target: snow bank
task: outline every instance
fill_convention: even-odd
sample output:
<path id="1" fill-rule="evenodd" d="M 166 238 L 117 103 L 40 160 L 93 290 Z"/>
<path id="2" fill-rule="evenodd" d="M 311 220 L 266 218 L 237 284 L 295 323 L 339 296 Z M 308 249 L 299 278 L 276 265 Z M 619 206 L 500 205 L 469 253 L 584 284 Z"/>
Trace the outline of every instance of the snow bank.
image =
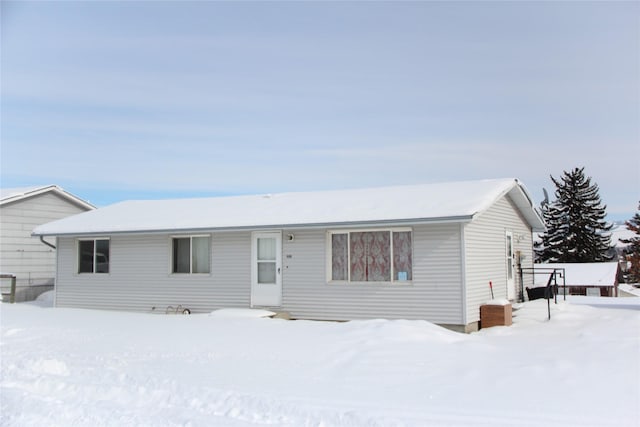
<path id="1" fill-rule="evenodd" d="M 626 298 L 596 297 L 572 295 L 567 295 L 567 300 L 574 304 L 588 305 L 601 307 L 622 308 L 640 310 L 640 298 L 636 298 L 632 297 Z"/>
<path id="2" fill-rule="evenodd" d="M 55 295 L 55 291 L 51 290 L 53 291 L 48 291 L 43 293 L 37 297 L 35 301 L 40 305 L 44 307 L 53 307 Z"/>
<path id="3" fill-rule="evenodd" d="M 208 315 L 212 317 L 227 318 L 255 318 L 272 317 L 276 315 L 276 313 L 271 311 L 258 309 L 226 308 L 228 309 L 223 309 L 215 310 Z"/>
<path id="4" fill-rule="evenodd" d="M 511 302 L 507 299 L 493 299 L 488 301 L 484 304 L 488 305 L 492 305 L 503 306 L 511 304 Z"/>
<path id="5" fill-rule="evenodd" d="M 345 322 L 286 321 L 244 316 L 169 316 L 70 309 L 47 309 L 27 304 L 0 304 L 2 351 L 0 384 L 2 424 L 9 426 L 125 426 L 240 426 L 263 425 L 294 426 L 412 426 L 433 425 L 474 426 L 631 426 L 640 423 L 637 355 L 640 350 L 640 311 L 552 303 L 552 320 L 547 320 L 546 301 L 527 302 L 515 314 L 513 327 L 490 328 L 471 335 L 457 334 L 424 321 L 384 320 Z"/>

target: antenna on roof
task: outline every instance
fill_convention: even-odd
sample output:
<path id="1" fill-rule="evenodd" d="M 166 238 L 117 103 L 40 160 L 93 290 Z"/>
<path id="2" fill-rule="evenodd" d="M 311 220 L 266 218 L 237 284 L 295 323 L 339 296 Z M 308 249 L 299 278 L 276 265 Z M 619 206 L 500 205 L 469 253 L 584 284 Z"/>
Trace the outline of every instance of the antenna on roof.
<path id="1" fill-rule="evenodd" d="M 543 188 L 544 199 L 541 203 L 540 205 L 542 211 L 546 210 L 549 204 L 549 197 L 547 192 L 545 188 Z"/>

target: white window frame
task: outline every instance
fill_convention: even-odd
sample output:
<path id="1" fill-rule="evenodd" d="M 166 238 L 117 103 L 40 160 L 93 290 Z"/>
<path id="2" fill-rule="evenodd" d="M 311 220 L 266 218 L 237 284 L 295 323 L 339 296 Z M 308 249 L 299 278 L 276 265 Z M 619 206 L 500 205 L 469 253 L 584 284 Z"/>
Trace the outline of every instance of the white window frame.
<path id="1" fill-rule="evenodd" d="M 414 245 L 414 230 L 410 227 L 392 227 L 390 228 L 342 229 L 333 229 L 327 231 L 326 240 L 326 282 L 329 284 L 366 285 L 378 286 L 383 285 L 411 285 L 413 281 Z M 390 281 L 351 281 L 351 266 L 350 233 L 354 233 L 369 232 L 387 232 L 391 233 L 390 240 L 390 256 L 391 268 Z M 396 280 L 393 262 L 394 258 L 393 247 L 393 232 L 411 232 L 411 260 L 412 258 L 411 273 L 412 280 Z M 347 234 L 347 280 L 332 280 L 332 234 Z"/>
<path id="2" fill-rule="evenodd" d="M 189 234 L 187 235 L 173 235 L 169 236 L 169 275 L 177 275 L 204 276 L 211 275 L 212 267 L 212 234 Z M 198 238 L 200 237 L 207 237 L 209 246 L 209 271 L 205 273 L 193 273 L 193 238 Z M 189 272 L 173 272 L 173 266 L 174 261 L 173 254 L 173 245 L 174 239 L 185 239 L 189 237 L 190 247 L 189 268 Z"/>
<path id="3" fill-rule="evenodd" d="M 111 250 L 110 237 L 88 237 L 86 238 L 80 238 L 76 239 L 76 274 L 81 275 L 94 274 L 105 275 L 109 275 L 111 272 Z M 92 260 L 93 272 L 81 272 L 80 269 L 81 264 L 80 257 L 80 242 L 93 241 L 93 262 Z M 108 272 L 100 272 L 96 271 L 98 263 L 97 260 L 97 241 L 103 241 L 105 240 L 109 242 Z"/>

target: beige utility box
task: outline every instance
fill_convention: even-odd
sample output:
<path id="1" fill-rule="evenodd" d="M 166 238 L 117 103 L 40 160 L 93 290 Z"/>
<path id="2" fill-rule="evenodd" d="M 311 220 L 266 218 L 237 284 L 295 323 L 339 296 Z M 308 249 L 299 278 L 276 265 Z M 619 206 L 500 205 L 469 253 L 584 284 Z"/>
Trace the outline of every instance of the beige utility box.
<path id="1" fill-rule="evenodd" d="M 505 303 L 498 301 L 495 303 L 491 302 L 480 306 L 480 318 L 481 328 L 486 328 L 494 326 L 508 326 L 512 325 L 512 306 L 509 302 Z"/>

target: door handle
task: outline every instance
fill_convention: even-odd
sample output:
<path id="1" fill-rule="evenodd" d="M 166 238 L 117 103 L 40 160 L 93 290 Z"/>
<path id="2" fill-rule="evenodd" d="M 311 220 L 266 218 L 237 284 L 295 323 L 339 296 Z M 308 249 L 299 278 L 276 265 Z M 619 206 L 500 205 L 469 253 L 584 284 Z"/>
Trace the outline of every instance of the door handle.
<path id="1" fill-rule="evenodd" d="M 277 269 L 277 273 L 280 274 L 281 269 L 279 266 Z"/>

